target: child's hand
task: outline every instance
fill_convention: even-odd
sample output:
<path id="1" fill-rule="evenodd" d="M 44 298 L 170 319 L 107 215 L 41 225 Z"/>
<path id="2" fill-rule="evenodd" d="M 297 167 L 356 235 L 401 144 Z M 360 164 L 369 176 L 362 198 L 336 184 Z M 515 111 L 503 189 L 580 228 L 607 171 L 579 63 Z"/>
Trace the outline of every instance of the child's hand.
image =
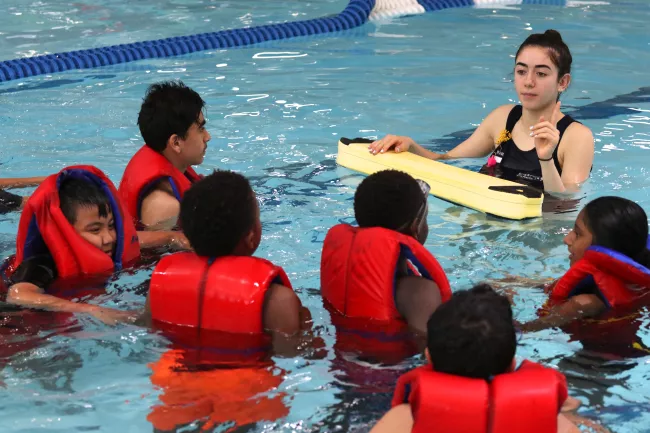
<path id="1" fill-rule="evenodd" d="M 181 232 L 179 232 L 174 235 L 171 242 L 172 249 L 183 251 L 192 250 L 190 243 L 186 236 Z"/>
<path id="2" fill-rule="evenodd" d="M 581 405 L 581 401 L 577 399 L 570 396 L 568 396 L 561 408 L 561 412 L 572 412 L 578 409 Z"/>
<path id="3" fill-rule="evenodd" d="M 138 312 L 117 310 L 109 308 L 99 307 L 94 307 L 89 313 L 104 323 L 110 326 L 113 326 L 119 323 L 133 323 L 137 319 L 139 314 Z"/>

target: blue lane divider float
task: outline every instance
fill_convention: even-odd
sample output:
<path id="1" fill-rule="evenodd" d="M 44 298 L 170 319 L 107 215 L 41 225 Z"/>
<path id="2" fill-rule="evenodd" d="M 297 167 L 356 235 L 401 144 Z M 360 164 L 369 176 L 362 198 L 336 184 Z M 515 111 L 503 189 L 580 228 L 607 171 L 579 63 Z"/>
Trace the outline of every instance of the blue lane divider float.
<path id="1" fill-rule="evenodd" d="M 421 13 L 449 8 L 512 4 L 542 4 L 565 5 L 566 0 L 350 0 L 346 8 L 337 15 L 308 20 L 238 29 L 110 46 L 106 47 L 22 58 L 0 62 L 0 82 L 26 78 L 44 74 L 50 74 L 77 69 L 95 68 L 146 59 L 172 57 L 207 50 L 240 47 L 268 41 L 335 32 L 351 29 L 363 25 L 370 19 Z"/>
<path id="2" fill-rule="evenodd" d="M 547 5 L 566 6 L 567 0 L 503 0 L 417 0 L 424 7 L 426 11 L 432 11 L 450 8 L 469 7 L 480 6 L 484 7 L 504 5 Z"/>

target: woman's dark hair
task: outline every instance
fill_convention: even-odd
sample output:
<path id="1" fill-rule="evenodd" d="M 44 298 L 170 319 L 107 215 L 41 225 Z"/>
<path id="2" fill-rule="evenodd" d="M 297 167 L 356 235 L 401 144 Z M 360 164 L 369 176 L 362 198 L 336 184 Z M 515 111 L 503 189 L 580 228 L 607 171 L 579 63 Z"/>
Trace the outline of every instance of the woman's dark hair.
<path id="1" fill-rule="evenodd" d="M 522 50 L 529 46 L 533 46 L 547 48 L 549 56 L 554 65 L 558 68 L 558 80 L 562 78 L 565 74 L 571 73 L 572 56 L 568 47 L 563 40 L 559 32 L 555 30 L 550 29 L 542 33 L 531 34 L 520 46 L 514 59 L 518 58 Z"/>
<path id="2" fill-rule="evenodd" d="M 592 245 L 605 247 L 623 254 L 633 259 L 646 267 L 650 267 L 650 253 L 647 248 L 648 231 L 648 221 L 646 212 L 637 203 L 624 198 L 612 196 L 604 196 L 596 199 L 588 203 L 583 210 L 583 216 L 585 224 L 593 236 Z"/>

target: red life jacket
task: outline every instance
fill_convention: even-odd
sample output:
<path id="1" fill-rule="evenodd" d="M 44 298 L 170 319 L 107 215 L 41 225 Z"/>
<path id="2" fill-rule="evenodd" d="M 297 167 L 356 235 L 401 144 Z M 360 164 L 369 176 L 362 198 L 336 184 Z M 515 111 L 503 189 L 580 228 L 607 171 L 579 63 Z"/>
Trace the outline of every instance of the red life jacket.
<path id="1" fill-rule="evenodd" d="M 566 274 L 555 283 L 552 289 L 549 301 L 537 314 L 545 315 L 550 307 L 582 293 L 594 293 L 594 287 L 605 304 L 609 307 L 609 311 L 595 318 L 574 321 L 562 327 L 571 336 L 582 343 L 584 349 L 622 356 L 646 356 L 646 352 L 633 346 L 638 343 L 637 332 L 640 324 L 638 318 L 641 308 L 650 302 L 650 270 L 622 254 L 602 247 L 594 246 L 585 251 L 584 256 L 573 265 Z"/>
<path id="2" fill-rule="evenodd" d="M 136 222 L 140 220 L 142 200 L 161 179 L 168 179 L 176 198 L 180 202 L 186 190 L 195 182 L 202 178 L 190 166 L 183 174 L 175 167 L 161 154 L 152 149 L 148 145 L 143 145 L 128 163 L 119 186 L 119 193 L 129 212 Z"/>
<path id="3" fill-rule="evenodd" d="M 239 352 L 265 352 L 270 341 L 264 331 L 263 316 L 265 294 L 270 286 L 276 282 L 290 288 L 291 284 L 283 270 L 265 259 L 241 256 L 225 256 L 213 260 L 190 252 L 182 252 L 163 257 L 155 268 L 150 282 L 149 301 L 152 319 L 156 325 L 171 337 L 173 342 L 200 349 L 214 350 L 215 359 L 219 362 L 240 361 Z M 233 354 L 232 359 L 226 356 L 218 349 L 226 349 Z M 204 361 L 208 353 L 195 353 Z"/>
<path id="4" fill-rule="evenodd" d="M 161 390 L 158 403 L 154 405 L 147 418 L 157 431 L 173 431 L 199 420 L 206 422 L 201 427 L 201 431 L 212 431 L 219 426 L 230 424 L 228 431 L 235 431 L 241 427 L 264 421 L 272 422 L 289 414 L 289 409 L 286 404 L 287 394 L 279 389 L 287 373 L 274 365 L 266 363 L 257 365 L 237 366 L 230 368 L 214 368 L 188 369 L 186 363 L 186 350 L 169 350 L 163 354 L 160 360 L 150 364 L 152 385 Z"/>
<path id="5" fill-rule="evenodd" d="M 564 300 L 581 293 L 583 289 L 595 285 L 602 296 L 603 301 L 612 309 L 625 309 L 636 305 L 650 294 L 650 270 L 639 264 L 623 254 L 601 247 L 596 246 L 588 248 L 581 259 L 576 262 L 563 277 L 556 282 L 551 292 L 550 299 L 555 302 Z"/>
<path id="6" fill-rule="evenodd" d="M 344 316 L 372 319 L 379 321 L 390 321 L 401 318 L 394 301 L 396 268 L 401 257 L 407 258 L 408 272 L 434 281 L 438 285 L 443 303 L 451 298 L 451 289 L 445 273 L 435 258 L 414 238 L 383 228 L 359 228 L 344 224 L 340 224 L 330 229 L 324 241 L 321 263 L 321 290 L 323 298 Z"/>
<path id="7" fill-rule="evenodd" d="M 288 408 L 283 404 L 284 394 L 266 396 L 282 383 L 283 375 L 269 367 L 266 350 L 270 339 L 264 332 L 263 315 L 265 294 L 271 284 L 276 282 L 292 288 L 284 271 L 267 260 L 252 257 L 234 256 L 221 257 L 214 260 L 188 252 L 164 256 L 154 270 L 150 284 L 149 299 L 152 318 L 156 327 L 164 331 L 180 349 L 169 351 L 157 362 L 152 365 L 152 382 L 164 390 L 159 399 L 163 404 L 154 408 L 147 418 L 158 429 L 167 430 L 208 417 L 205 429 L 228 422 L 240 426 L 264 420 L 273 421 L 288 414 Z"/>
<path id="8" fill-rule="evenodd" d="M 336 350 L 356 352 L 383 363 L 395 363 L 418 352 L 418 348 L 414 341 L 408 337 L 408 327 L 397 310 L 394 298 L 397 266 L 401 257 L 407 258 L 408 273 L 432 280 L 438 285 L 443 303 L 451 297 L 451 289 L 445 274 L 438 262 L 416 239 L 384 228 L 358 228 L 345 224 L 340 224 L 330 229 L 324 241 L 321 263 L 321 291 L 326 308 L 332 313 L 332 321 L 337 331 Z"/>
<path id="9" fill-rule="evenodd" d="M 404 375 L 398 380 L 392 404 L 394 406 L 405 403 L 410 403 L 414 421 L 412 433 L 448 432 L 461 433 L 508 433 L 513 432 L 544 433 L 557 432 L 557 416 L 568 395 L 565 377 L 560 372 L 525 360 L 521 367 L 514 372 L 498 375 L 491 381 L 463 377 L 435 372 L 430 365 L 418 368 Z"/>
<path id="10" fill-rule="evenodd" d="M 16 254 L 5 272 L 9 277 L 23 261 L 37 255 L 50 254 L 53 258 L 57 269 L 58 279 L 78 279 L 79 277 L 109 275 L 131 264 L 140 257 L 140 249 L 137 234 L 131 218 L 118 198 L 117 190 L 105 174 L 94 166 L 70 166 L 55 174 L 47 177 L 29 198 L 21 214 L 16 244 Z M 64 216 L 61 210 L 58 191 L 61 183 L 67 177 L 79 178 L 98 185 L 108 197 L 116 228 L 117 238 L 112 258 L 82 238 Z"/>

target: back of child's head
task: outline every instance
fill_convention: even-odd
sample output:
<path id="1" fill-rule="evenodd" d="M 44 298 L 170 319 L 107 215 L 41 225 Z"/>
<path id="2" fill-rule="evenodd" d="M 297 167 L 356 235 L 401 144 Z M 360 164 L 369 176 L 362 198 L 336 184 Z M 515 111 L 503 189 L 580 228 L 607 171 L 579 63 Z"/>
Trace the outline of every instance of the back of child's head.
<path id="1" fill-rule="evenodd" d="M 85 180 L 73 177 L 67 177 L 62 180 L 59 189 L 59 199 L 62 212 L 70 224 L 74 225 L 77 220 L 77 213 L 80 208 L 85 207 L 97 207 L 99 217 L 107 217 L 111 209 L 110 203 L 109 199 L 103 190 L 95 183 Z"/>
<path id="2" fill-rule="evenodd" d="M 256 222 L 256 205 L 255 196 L 248 180 L 243 176 L 235 172 L 218 170 L 214 172 L 191 186 L 185 193 L 181 204 L 180 221 L 182 228 L 192 247 L 198 255 L 210 257 L 217 257 L 231 255 L 241 240 L 253 227 Z"/>
<path id="3" fill-rule="evenodd" d="M 397 230 L 405 228 L 416 219 L 424 200 L 422 191 L 416 180 L 408 174 L 397 170 L 384 170 L 371 175 L 364 179 L 358 187 L 354 197 L 354 204 L 355 218 L 360 227 L 366 228 L 371 227 L 381 227 L 392 230 Z"/>
<path id="4" fill-rule="evenodd" d="M 441 305 L 432 315 L 428 322 L 428 349 L 434 371 L 472 378 L 487 379 L 495 375 L 508 372 L 515 354 L 517 341 L 510 304 L 506 297 L 498 294 L 487 284 L 480 284 L 468 290 L 455 293 L 449 301 Z"/>

